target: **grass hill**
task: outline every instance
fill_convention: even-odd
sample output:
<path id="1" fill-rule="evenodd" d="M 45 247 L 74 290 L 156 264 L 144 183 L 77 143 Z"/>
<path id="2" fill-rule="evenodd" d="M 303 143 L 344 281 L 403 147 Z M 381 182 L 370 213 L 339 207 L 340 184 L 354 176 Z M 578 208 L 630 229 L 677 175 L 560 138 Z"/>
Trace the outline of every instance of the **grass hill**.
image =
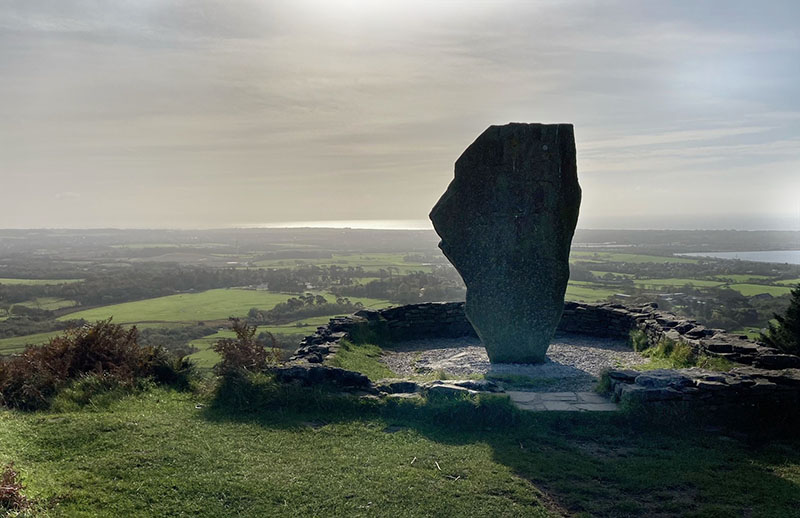
<path id="1" fill-rule="evenodd" d="M 24 476 L 28 495 L 41 501 L 56 499 L 44 516 L 499 516 L 724 516 L 785 517 L 800 516 L 795 502 L 800 476 L 800 444 L 795 440 L 752 443 L 709 431 L 678 427 L 657 427 L 627 415 L 542 413 L 519 414 L 499 399 L 421 403 L 360 401 L 309 390 L 282 391 L 263 378 L 248 388 L 249 404 L 237 407 L 220 406 L 210 393 L 184 393 L 155 388 L 77 408 L 62 400 L 62 408 L 40 413 L 0 411 L 0 462 L 14 460 Z"/>

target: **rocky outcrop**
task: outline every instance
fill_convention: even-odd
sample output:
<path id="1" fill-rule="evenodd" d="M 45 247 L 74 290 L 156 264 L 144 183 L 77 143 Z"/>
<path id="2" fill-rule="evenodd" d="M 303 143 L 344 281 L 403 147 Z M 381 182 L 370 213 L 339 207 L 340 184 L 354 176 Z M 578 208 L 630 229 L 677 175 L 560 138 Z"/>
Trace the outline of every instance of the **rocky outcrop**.
<path id="1" fill-rule="evenodd" d="M 503 126 L 491 126 L 460 156 L 455 165 L 455 177 L 430 214 L 435 229 L 441 238 L 439 247 L 461 275 L 467 287 L 466 315 L 480 337 L 492 363 L 539 363 L 545 360 L 546 351 L 561 316 L 569 272 L 568 260 L 571 242 L 578 216 L 581 194 L 577 176 L 573 127 L 569 124 L 525 124 L 513 123 Z"/>

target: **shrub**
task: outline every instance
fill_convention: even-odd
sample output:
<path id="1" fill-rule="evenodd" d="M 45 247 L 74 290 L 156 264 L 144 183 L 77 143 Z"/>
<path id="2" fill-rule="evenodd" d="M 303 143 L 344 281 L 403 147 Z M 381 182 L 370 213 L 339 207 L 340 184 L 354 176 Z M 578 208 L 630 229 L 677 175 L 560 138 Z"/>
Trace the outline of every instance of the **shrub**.
<path id="1" fill-rule="evenodd" d="M 26 497 L 22 493 L 24 486 L 19 479 L 19 473 L 14 469 L 13 462 L 5 466 L 0 474 L 0 511 L 23 511 L 27 509 L 31 506 L 32 502 Z"/>
<path id="2" fill-rule="evenodd" d="M 774 314 L 774 317 L 777 323 L 770 322 L 766 333 L 761 334 L 760 339 L 768 345 L 776 348 L 788 354 L 800 355 L 800 284 L 791 291 L 791 298 L 789 306 L 783 315 Z"/>
<path id="3" fill-rule="evenodd" d="M 609 370 L 607 369 L 601 372 L 598 382 L 595 388 L 595 392 L 602 394 L 606 394 L 610 392 L 612 387 L 611 379 L 609 375 Z"/>
<path id="4" fill-rule="evenodd" d="M 141 348 L 139 371 L 150 377 L 157 383 L 172 386 L 181 390 L 190 388 L 191 381 L 197 378 L 196 365 L 184 356 L 173 354 L 161 347 L 146 346 Z"/>
<path id="5" fill-rule="evenodd" d="M 280 351 L 274 338 L 269 332 L 264 335 L 270 342 L 270 351 L 265 347 L 264 343 L 255 338 L 257 326 L 249 326 L 246 322 L 236 318 L 230 318 L 236 338 L 227 338 L 217 341 L 213 348 L 221 357 L 221 361 L 214 366 L 214 371 L 219 375 L 225 376 L 247 372 L 251 373 L 262 372 L 270 365 L 276 363 L 280 356 Z"/>
<path id="6" fill-rule="evenodd" d="M 696 363 L 696 358 L 691 346 L 682 342 L 678 342 L 673 344 L 672 350 L 670 354 L 670 358 L 675 366 L 680 368 L 685 367 L 690 367 Z"/>
<path id="7" fill-rule="evenodd" d="M 646 334 L 643 330 L 639 329 L 635 329 L 630 332 L 629 338 L 629 342 L 634 351 L 639 352 L 646 350 L 649 346 L 648 338 Z"/>
<path id="8" fill-rule="evenodd" d="M 112 323 L 109 319 L 67 330 L 63 335 L 52 338 L 48 344 L 40 347 L 29 347 L 21 354 L 0 362 L 0 403 L 8 407 L 30 410 L 46 408 L 55 394 L 71 382 L 88 374 L 110 377 L 122 384 L 132 385 L 135 380 L 143 378 L 152 378 L 160 383 L 180 385 L 187 382 L 193 368 L 186 360 L 177 359 L 162 349 L 151 347 L 140 347 L 137 342 L 138 335 L 136 327 L 128 329 Z"/>

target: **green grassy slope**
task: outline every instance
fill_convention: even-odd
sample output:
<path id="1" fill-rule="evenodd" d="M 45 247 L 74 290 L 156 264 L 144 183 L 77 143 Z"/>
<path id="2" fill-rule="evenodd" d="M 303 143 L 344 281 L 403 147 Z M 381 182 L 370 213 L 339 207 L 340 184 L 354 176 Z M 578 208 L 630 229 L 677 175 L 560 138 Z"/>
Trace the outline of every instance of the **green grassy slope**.
<path id="1" fill-rule="evenodd" d="M 497 422 L 489 407 L 442 407 L 344 402 L 315 398 L 253 414 L 198 408 L 198 403 L 209 403 L 198 396 L 155 390 L 110 405 L 73 412 L 20 413 L 0 410 L 0 462 L 15 461 L 33 497 L 59 499 L 58 505 L 47 514 L 52 517 L 251 516 L 413 517 L 444 516 L 541 517 L 559 515 L 605 517 L 674 516 L 747 516 L 765 518 L 800 516 L 796 500 L 800 483 L 800 443 L 774 440 L 753 445 L 711 433 L 652 428 L 637 420 L 615 415 L 546 413 L 522 415 L 516 422 Z"/>
<path id="2" fill-rule="evenodd" d="M 156 391 L 139 398 L 129 398 L 108 410 L 30 415 L 0 411 L 0 461 L 15 459 L 24 473 L 31 495 L 60 495 L 61 501 L 51 516 L 150 516 L 297 516 L 521 516 L 551 516 L 540 503 L 538 491 L 531 482 L 514 474 L 513 469 L 494 460 L 492 447 L 480 444 L 450 444 L 409 428 L 390 434 L 383 430 L 390 424 L 368 413 L 362 418 L 338 422 L 335 414 L 305 414 L 277 420 L 252 420 L 253 416 L 208 416 L 192 396 Z"/>

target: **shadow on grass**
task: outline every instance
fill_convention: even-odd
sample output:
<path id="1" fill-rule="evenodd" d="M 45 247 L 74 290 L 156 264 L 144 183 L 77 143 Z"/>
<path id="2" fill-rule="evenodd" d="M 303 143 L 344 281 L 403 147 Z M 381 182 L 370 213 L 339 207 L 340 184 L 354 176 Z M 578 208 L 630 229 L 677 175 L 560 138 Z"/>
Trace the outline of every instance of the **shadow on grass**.
<path id="1" fill-rule="evenodd" d="M 490 444 L 495 460 L 537 486 L 552 500 L 550 508 L 578 516 L 622 517 L 627 516 L 800 516 L 797 504 L 800 491 L 800 443 L 796 436 L 780 436 L 764 426 L 753 426 L 744 433 L 739 422 L 738 432 L 710 427 L 706 420 L 677 411 L 652 414 L 634 410 L 628 413 L 534 413 L 519 411 L 505 396 L 481 395 L 476 397 L 411 400 L 394 399 L 386 400 L 366 399 L 338 394 L 325 387 L 302 387 L 275 384 L 268 376 L 234 378 L 222 381 L 203 417 L 211 421 L 256 423 L 266 427 L 283 429 L 380 419 L 388 430 L 409 429 L 432 441 L 452 445 Z"/>

